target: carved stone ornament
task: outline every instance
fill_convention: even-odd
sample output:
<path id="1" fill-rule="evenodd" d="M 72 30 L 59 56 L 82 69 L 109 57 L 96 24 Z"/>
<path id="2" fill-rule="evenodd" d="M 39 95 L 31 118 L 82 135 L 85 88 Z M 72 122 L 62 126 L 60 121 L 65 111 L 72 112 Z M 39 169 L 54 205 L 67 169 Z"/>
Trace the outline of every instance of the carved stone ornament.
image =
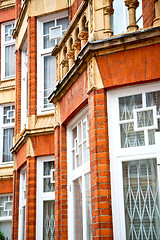
<path id="1" fill-rule="evenodd" d="M 15 6 L 15 0 L 0 0 L 0 9 L 10 8 L 11 7 Z"/>
<path id="2" fill-rule="evenodd" d="M 97 87 L 95 86 L 94 73 L 94 58 L 92 58 L 88 63 L 88 88 L 91 89 Z"/>
<path id="3" fill-rule="evenodd" d="M 93 0 L 91 0 L 89 3 L 89 7 L 90 17 L 90 22 L 89 20 L 90 26 L 90 34 L 93 30 Z"/>
<path id="4" fill-rule="evenodd" d="M 55 116 L 54 114 L 55 120 L 55 126 L 59 126 L 60 124 L 60 109 L 59 102 L 56 102 L 55 107 Z"/>
<path id="5" fill-rule="evenodd" d="M 126 0 L 125 3 L 125 4 L 128 8 L 128 9 L 132 8 L 136 9 L 139 5 L 139 2 L 136 0 Z"/>

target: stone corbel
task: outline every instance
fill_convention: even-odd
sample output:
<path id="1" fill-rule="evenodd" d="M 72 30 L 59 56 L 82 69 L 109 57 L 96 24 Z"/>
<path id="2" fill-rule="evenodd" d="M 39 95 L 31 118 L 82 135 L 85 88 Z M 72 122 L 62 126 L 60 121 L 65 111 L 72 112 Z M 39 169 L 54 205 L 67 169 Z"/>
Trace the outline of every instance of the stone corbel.
<path id="1" fill-rule="evenodd" d="M 88 39 L 88 31 L 86 31 L 82 30 L 79 34 L 78 37 L 81 41 L 81 50 L 86 43 L 87 43 Z"/>
<path id="2" fill-rule="evenodd" d="M 69 60 L 69 70 L 72 66 L 74 61 L 74 52 L 75 51 L 71 50 L 67 52 L 67 56 Z"/>
<path id="3" fill-rule="evenodd" d="M 57 102 L 55 104 L 55 116 L 54 114 L 55 120 L 55 127 L 56 127 L 60 125 L 60 104 L 61 103 Z"/>
<path id="4" fill-rule="evenodd" d="M 106 5 L 103 9 L 104 13 L 104 30 L 105 28 L 104 32 L 106 35 L 106 37 L 110 37 L 114 34 L 113 33 L 111 29 L 111 16 L 114 12 L 114 10 L 112 6 L 113 1 L 111 0 L 112 1 L 107 1 Z"/>
<path id="5" fill-rule="evenodd" d="M 73 50 L 74 48 L 75 54 L 75 59 L 77 59 L 78 54 L 81 49 L 81 42 L 77 40 L 76 40 L 72 46 Z"/>
<path id="6" fill-rule="evenodd" d="M 155 27 L 160 26 L 160 0 L 156 0 L 154 1 L 155 5 L 155 18 L 153 22 L 153 27 Z"/>
<path id="7" fill-rule="evenodd" d="M 69 67 L 68 60 L 67 59 L 63 59 L 61 62 L 62 70 L 62 78 L 65 76 L 68 71 Z"/>
<path id="8" fill-rule="evenodd" d="M 136 31 L 138 29 L 138 25 L 136 23 L 136 9 L 139 5 L 139 4 L 138 0 L 125 0 L 125 6 L 129 7 L 128 8 L 129 14 L 129 24 L 127 28 L 127 31 L 130 32 Z"/>

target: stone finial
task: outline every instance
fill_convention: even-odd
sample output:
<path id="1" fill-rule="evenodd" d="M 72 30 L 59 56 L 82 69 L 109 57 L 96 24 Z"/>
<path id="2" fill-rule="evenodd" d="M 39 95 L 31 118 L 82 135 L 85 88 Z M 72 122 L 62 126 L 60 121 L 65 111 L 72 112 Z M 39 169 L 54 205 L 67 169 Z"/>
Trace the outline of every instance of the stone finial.
<path id="1" fill-rule="evenodd" d="M 138 29 L 138 25 L 136 23 L 136 9 L 139 5 L 139 4 L 138 0 L 125 0 L 125 6 L 129 7 L 128 8 L 129 14 L 129 24 L 127 28 L 127 31 L 130 32 L 136 31 Z"/>

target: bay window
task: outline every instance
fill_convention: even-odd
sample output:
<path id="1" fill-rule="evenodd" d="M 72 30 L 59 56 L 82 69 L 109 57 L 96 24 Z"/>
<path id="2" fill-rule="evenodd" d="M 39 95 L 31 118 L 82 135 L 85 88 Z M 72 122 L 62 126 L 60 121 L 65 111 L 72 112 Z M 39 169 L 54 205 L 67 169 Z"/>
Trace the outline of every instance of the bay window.
<path id="1" fill-rule="evenodd" d="M 160 230 L 158 226 L 160 221 L 160 197 L 159 199 L 160 170 L 159 165 L 160 161 L 159 152 L 158 153 L 160 137 L 159 133 L 160 127 L 160 84 L 153 84 L 151 85 L 146 85 L 118 90 L 110 91 L 108 93 L 108 106 L 109 128 L 111 175 L 112 201 L 114 239 L 122 240 L 129 239 L 135 240 L 142 239 L 153 239 L 158 240 L 160 237 Z"/>
<path id="2" fill-rule="evenodd" d="M 2 117 L 0 120 L 0 124 L 1 128 L 0 127 L 1 137 L 1 146 L 0 150 L 1 154 L 1 164 L 4 164 L 9 163 L 13 161 L 13 156 L 10 152 L 11 147 L 12 149 L 13 143 L 14 130 L 15 114 L 15 106 L 12 104 L 8 105 L 2 105 L 0 108 L 0 113 Z"/>
<path id="3" fill-rule="evenodd" d="M 48 156 L 46 157 L 39 157 L 37 160 L 37 209 L 36 234 L 36 239 L 39 240 L 54 240 L 55 236 L 55 179 L 54 174 L 55 170 L 54 161 L 54 157 L 52 156 Z"/>
<path id="4" fill-rule="evenodd" d="M 4 79 L 11 78 L 15 76 L 15 41 L 12 36 L 12 34 L 14 27 L 14 22 L 7 22 L 7 23 L 0 25 L 2 26 L 1 31 L 1 50 L 2 48 L 1 55 L 2 59 L 6 60 L 4 61 L 3 61 L 1 65 L 1 69 L 2 79 Z"/>
<path id="5" fill-rule="evenodd" d="M 68 162 L 67 160 L 68 168 L 68 227 L 69 239 L 78 240 L 84 239 L 91 240 L 92 238 L 92 222 L 91 199 L 90 168 L 89 145 L 89 129 L 87 111 L 86 109 L 80 113 L 68 126 L 67 131 L 67 144 L 68 142 L 67 150 L 67 154 Z"/>
<path id="6" fill-rule="evenodd" d="M 55 86 L 55 57 L 51 56 L 51 51 L 52 53 L 53 48 L 60 40 L 68 26 L 68 20 L 67 11 L 66 11 L 62 13 L 57 13 L 53 15 L 46 17 L 39 18 L 37 21 L 37 36 L 38 34 L 37 40 L 38 38 L 37 45 L 37 59 L 38 65 L 37 74 L 38 78 L 37 83 L 37 109 L 38 113 L 40 113 L 47 110 L 53 110 L 53 104 L 49 102 L 48 98 L 52 91 L 54 90 Z"/>

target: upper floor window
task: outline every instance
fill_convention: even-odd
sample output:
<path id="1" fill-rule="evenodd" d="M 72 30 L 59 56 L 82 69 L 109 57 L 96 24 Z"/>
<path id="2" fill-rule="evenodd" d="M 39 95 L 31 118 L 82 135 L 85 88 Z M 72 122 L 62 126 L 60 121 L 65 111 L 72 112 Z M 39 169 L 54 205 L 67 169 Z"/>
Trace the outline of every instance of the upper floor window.
<path id="1" fill-rule="evenodd" d="M 37 31 L 38 39 L 37 43 L 38 49 L 37 56 L 38 66 L 39 66 L 37 70 L 38 75 L 37 88 L 37 108 L 38 112 L 41 112 L 46 110 L 53 109 L 53 104 L 49 103 L 48 98 L 50 94 L 53 90 L 55 86 L 55 57 L 51 56 L 51 53 L 53 48 L 60 40 L 66 29 L 68 25 L 68 21 L 67 12 L 62 12 L 64 13 L 60 13 L 52 15 L 47 17 L 39 18 L 37 24 Z"/>
<path id="2" fill-rule="evenodd" d="M 2 61 L 1 67 L 2 79 L 10 78 L 15 76 L 15 41 L 12 36 L 12 34 L 14 27 L 14 22 L 10 22 L 8 23 L 2 24 L 1 33 L 1 46 L 2 52 L 1 50 L 2 59 L 6 60 L 4 61 Z"/>
<path id="3" fill-rule="evenodd" d="M 0 151 L 1 153 L 1 163 L 5 163 L 13 161 L 13 156 L 10 152 L 11 147 L 12 149 L 13 143 L 14 130 L 15 112 L 15 106 L 13 105 L 5 105 L 1 107 L 0 106 L 0 111 L 3 117 L 1 120 L 1 130 L 0 128 L 1 134 L 1 142 L 2 142 Z"/>
<path id="4" fill-rule="evenodd" d="M 11 229 L 12 213 L 12 195 L 10 194 L 2 194 L 4 195 L 0 195 L 0 230 L 2 231 L 6 238 L 5 239 L 11 240 Z"/>
<path id="5" fill-rule="evenodd" d="M 68 148 L 67 146 L 68 182 L 68 225 L 69 239 L 79 240 L 84 239 L 92 240 L 92 222 L 91 199 L 91 190 L 90 167 L 89 144 L 89 127 L 88 120 L 87 111 L 86 109 L 78 115 L 68 126 L 67 133 L 67 140 Z"/>

